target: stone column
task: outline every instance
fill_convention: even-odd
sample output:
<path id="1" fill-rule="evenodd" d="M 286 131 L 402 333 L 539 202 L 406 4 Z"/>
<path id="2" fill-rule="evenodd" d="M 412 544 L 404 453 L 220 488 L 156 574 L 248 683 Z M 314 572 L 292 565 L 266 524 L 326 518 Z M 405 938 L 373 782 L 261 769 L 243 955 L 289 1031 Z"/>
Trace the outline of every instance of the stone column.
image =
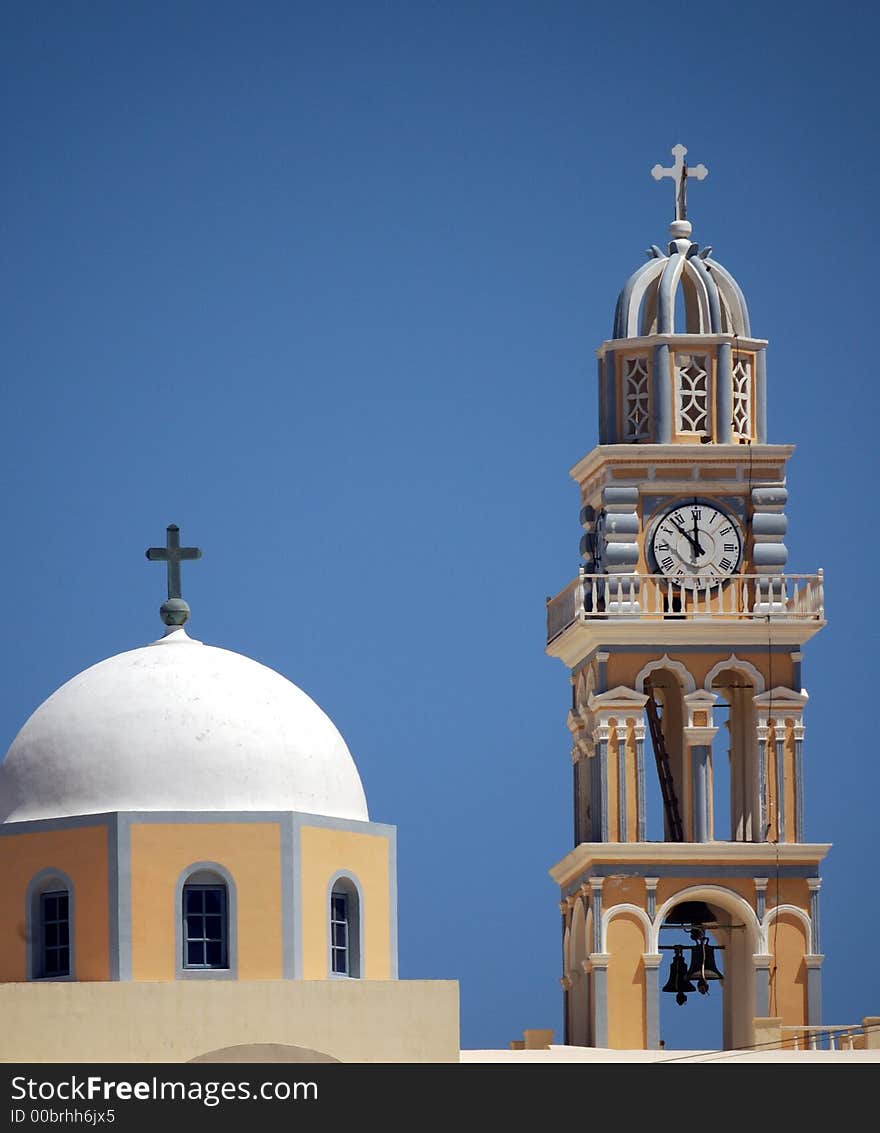
<path id="1" fill-rule="evenodd" d="M 822 1018 L 821 966 L 825 956 L 819 955 L 805 956 L 805 961 L 807 968 L 807 985 L 808 1017 L 807 1021 L 810 1026 L 821 1026 Z"/>
<path id="2" fill-rule="evenodd" d="M 607 691 L 607 664 L 610 657 L 610 652 L 596 652 L 597 674 L 597 685 L 596 692 L 601 694 Z"/>
<path id="3" fill-rule="evenodd" d="M 651 401 L 653 410 L 654 428 L 653 443 L 658 444 L 669 444 L 672 438 L 672 418 L 673 396 L 670 363 L 670 348 L 668 343 L 662 343 L 654 347 L 653 356 L 652 395 Z"/>
<path id="4" fill-rule="evenodd" d="M 646 726 L 642 717 L 636 721 L 635 728 L 636 761 L 637 797 L 637 840 L 643 842 L 646 838 L 646 809 L 645 786 L 645 770 L 644 747 Z"/>
<path id="5" fill-rule="evenodd" d="M 785 808 L 785 721 L 777 718 L 774 731 L 776 767 L 777 801 L 777 842 L 787 841 L 786 813 Z"/>
<path id="6" fill-rule="evenodd" d="M 683 697 L 687 723 L 683 729 L 684 742 L 690 757 L 686 762 L 690 764 L 691 787 L 692 841 L 705 843 L 711 839 L 712 825 L 712 803 L 709 772 L 711 757 L 711 746 L 718 729 L 712 725 L 712 712 L 718 695 L 704 690 L 698 690 Z"/>
<path id="7" fill-rule="evenodd" d="M 766 763 L 766 756 L 767 742 L 769 730 L 766 724 L 761 724 L 757 727 L 758 745 L 758 781 L 759 803 L 759 819 L 760 827 L 756 841 L 763 842 L 767 841 L 768 825 L 768 813 Z"/>
<path id="8" fill-rule="evenodd" d="M 730 343 L 719 343 L 717 353 L 715 420 L 715 439 L 717 443 L 726 444 L 732 443 L 733 396 L 732 391 L 732 352 Z"/>
<path id="9" fill-rule="evenodd" d="M 646 1034 L 646 1050 L 659 1049 L 659 1006 L 660 988 L 659 974 L 662 957 L 661 953 L 644 953 L 643 958 L 645 970 L 645 998 Z"/>
<path id="10" fill-rule="evenodd" d="M 646 912 L 652 923 L 656 915 L 656 890 L 659 878 L 655 877 L 645 877 L 646 893 Z"/>
<path id="11" fill-rule="evenodd" d="M 795 802 L 795 828 L 793 832 L 794 840 L 801 843 L 804 839 L 803 786 L 803 751 L 804 725 L 797 722 L 794 727 L 795 767 L 795 782 L 794 786 Z"/>
<path id="12" fill-rule="evenodd" d="M 585 1033 L 582 1037 L 584 1046 L 596 1045 L 592 1040 L 593 1031 L 592 1012 L 593 999 L 591 993 L 591 976 L 592 970 L 589 958 L 581 961 L 581 989 L 583 997 L 583 1016 L 585 1023 Z"/>
<path id="13" fill-rule="evenodd" d="M 598 807 L 598 816 L 594 816 L 593 826 L 594 834 L 594 840 L 605 842 L 609 841 L 609 833 L 608 810 L 609 806 L 608 793 L 608 748 L 610 732 L 610 725 L 603 723 L 597 727 L 594 735 L 596 770 L 596 785 L 599 793 L 594 802 L 594 810 Z"/>
<path id="14" fill-rule="evenodd" d="M 755 877 L 754 881 L 756 892 L 756 916 L 759 924 L 762 924 L 766 913 L 766 893 L 768 882 L 768 878 Z"/>
<path id="15" fill-rule="evenodd" d="M 593 914 L 593 932 L 592 951 L 598 954 L 601 950 L 602 942 L 602 894 L 603 878 L 590 878 L 591 895 L 589 904 Z"/>
<path id="16" fill-rule="evenodd" d="M 608 1011 L 607 970 L 610 956 L 606 954 L 595 953 L 590 956 L 592 976 L 592 1023 L 593 1045 L 597 1047 L 608 1047 Z"/>
<path id="17" fill-rule="evenodd" d="M 762 347 L 756 354 L 756 383 L 755 398 L 756 416 L 755 427 L 757 443 L 762 444 L 766 443 L 767 429 L 766 361 L 765 351 Z"/>
<path id="18" fill-rule="evenodd" d="M 626 723 L 618 719 L 617 726 L 617 754 L 618 776 L 618 840 L 622 842 L 629 841 L 626 826 L 627 803 L 626 780 Z"/>
<path id="19" fill-rule="evenodd" d="M 811 951 L 815 954 L 819 954 L 821 950 L 820 943 L 819 894 L 822 880 L 816 877 L 808 879 L 808 883 L 810 894 L 811 937 L 810 944 Z"/>
<path id="20" fill-rule="evenodd" d="M 755 1001 L 754 1014 L 755 1018 L 767 1017 L 769 1011 L 770 993 L 770 966 L 773 960 L 772 954 L 755 954 L 753 958 L 755 977 Z"/>

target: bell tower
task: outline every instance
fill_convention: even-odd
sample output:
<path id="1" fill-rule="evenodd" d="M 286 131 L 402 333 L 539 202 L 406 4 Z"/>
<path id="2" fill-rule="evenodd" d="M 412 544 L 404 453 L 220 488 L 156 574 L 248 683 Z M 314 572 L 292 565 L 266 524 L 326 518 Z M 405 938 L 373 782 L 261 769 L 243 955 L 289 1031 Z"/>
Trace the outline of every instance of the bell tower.
<path id="1" fill-rule="evenodd" d="M 721 995 L 724 1049 L 753 1045 L 755 1018 L 780 1017 L 787 1027 L 820 1023 L 819 864 L 831 846 L 804 841 L 802 646 L 824 626 L 822 575 L 787 572 L 786 465 L 794 446 L 767 442 L 765 340 L 754 336 L 744 295 L 731 273 L 692 239 L 687 213 L 687 181 L 707 177 L 705 166 L 688 167 L 680 144 L 670 167 L 654 166 L 654 179 L 673 181 L 675 208 L 666 250 L 654 245 L 618 295 L 612 337 L 597 350 L 599 444 L 570 470 L 581 494 L 581 564 L 576 578 L 547 603 L 547 648 L 570 671 L 574 825 L 572 850 L 550 870 L 561 891 L 565 1040 L 568 1044 L 644 1050 L 659 1046 L 660 996 L 672 992 L 685 1012 L 689 996 Z"/>

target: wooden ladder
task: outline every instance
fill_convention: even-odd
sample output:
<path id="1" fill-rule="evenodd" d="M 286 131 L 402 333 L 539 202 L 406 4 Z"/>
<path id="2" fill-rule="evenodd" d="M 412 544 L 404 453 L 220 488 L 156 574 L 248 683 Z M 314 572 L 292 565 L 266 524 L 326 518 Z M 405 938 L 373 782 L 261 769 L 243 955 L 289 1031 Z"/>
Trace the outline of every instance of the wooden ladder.
<path id="1" fill-rule="evenodd" d="M 671 842 L 684 842 L 683 827 L 669 763 L 669 757 L 665 742 L 657 703 L 654 697 L 653 688 L 650 681 L 646 680 L 644 684 L 644 691 L 648 698 L 645 706 L 647 714 L 668 829 Z"/>

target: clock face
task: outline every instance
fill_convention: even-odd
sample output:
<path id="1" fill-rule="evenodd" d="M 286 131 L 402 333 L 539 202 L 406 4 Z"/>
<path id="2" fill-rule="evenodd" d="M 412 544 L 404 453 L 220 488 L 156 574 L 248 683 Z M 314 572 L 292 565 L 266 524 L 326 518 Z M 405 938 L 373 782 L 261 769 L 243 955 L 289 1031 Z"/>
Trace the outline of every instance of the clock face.
<path id="1" fill-rule="evenodd" d="M 727 512 L 702 500 L 695 500 L 690 503 L 682 503 L 668 510 L 656 521 L 649 542 L 650 551 L 659 572 L 681 587 L 693 589 L 722 583 L 736 571 L 741 561 L 743 541 L 739 523 Z"/>

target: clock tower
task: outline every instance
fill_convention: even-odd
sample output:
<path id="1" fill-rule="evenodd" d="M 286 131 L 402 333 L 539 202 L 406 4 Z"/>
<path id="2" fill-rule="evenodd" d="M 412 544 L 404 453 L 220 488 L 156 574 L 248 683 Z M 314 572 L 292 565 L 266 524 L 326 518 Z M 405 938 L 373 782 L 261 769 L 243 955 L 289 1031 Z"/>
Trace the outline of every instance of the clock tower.
<path id="1" fill-rule="evenodd" d="M 680 144 L 670 167 L 654 166 L 653 177 L 673 181 L 675 209 L 667 248 L 654 245 L 618 295 L 612 337 L 598 348 L 599 444 L 570 470 L 581 494 L 582 562 L 577 577 L 547 603 L 547 652 L 570 670 L 574 825 L 572 850 L 550 870 L 561 892 L 566 1043 L 631 1050 L 659 1046 L 660 997 L 670 993 L 685 1012 L 690 996 L 721 996 L 724 1049 L 752 1046 L 757 1018 L 773 1017 L 794 1028 L 820 1023 L 819 864 L 830 847 L 804 839 L 802 646 L 824 625 L 822 574 L 791 574 L 786 566 L 786 465 L 794 446 L 767 442 L 765 340 L 753 335 L 743 291 L 727 269 L 693 239 L 685 201 L 688 181 L 706 177 L 705 166 L 688 167 Z"/>

